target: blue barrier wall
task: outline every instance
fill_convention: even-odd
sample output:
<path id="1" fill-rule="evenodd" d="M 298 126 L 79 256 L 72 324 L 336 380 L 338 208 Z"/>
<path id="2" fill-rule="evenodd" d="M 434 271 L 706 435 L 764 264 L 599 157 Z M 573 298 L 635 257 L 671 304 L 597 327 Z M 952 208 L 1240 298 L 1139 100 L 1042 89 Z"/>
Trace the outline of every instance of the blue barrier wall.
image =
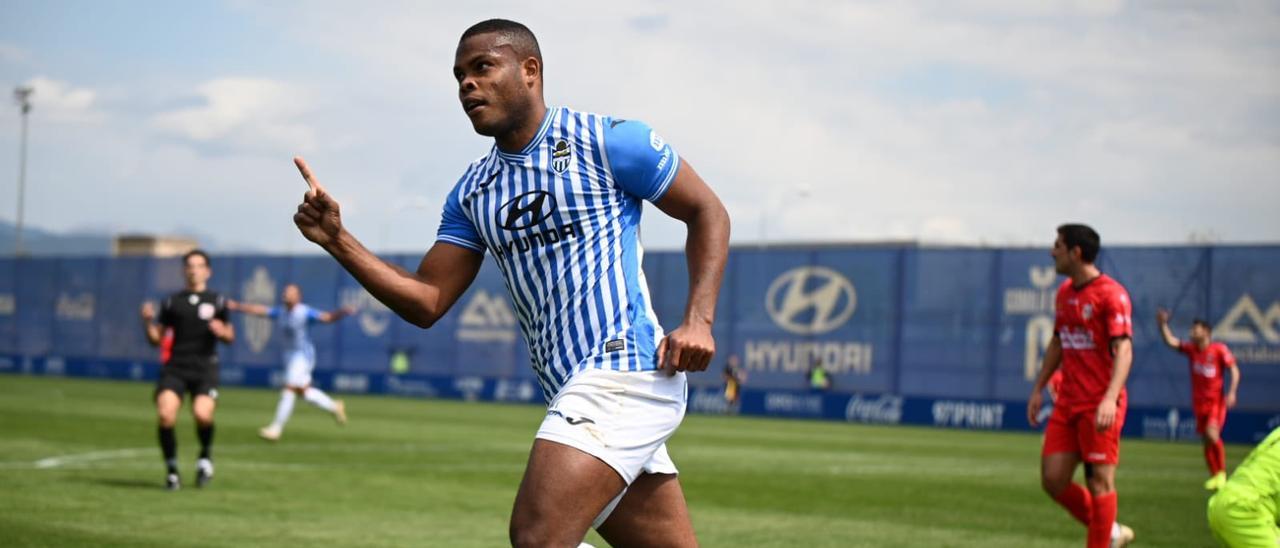
<path id="1" fill-rule="evenodd" d="M 1023 402 L 1052 326 L 1053 295 L 1059 282 L 1046 249 L 851 247 L 733 249 L 720 301 L 715 332 L 720 351 L 712 372 L 691 376 L 695 395 L 715 394 L 723 358 L 736 353 L 750 375 L 742 412 L 787 415 L 787 404 L 814 416 L 846 418 L 846 409 L 865 409 L 878 397 L 905 398 L 904 420 L 916 421 L 916 402 Z M 325 310 L 348 305 L 360 310 L 354 318 L 312 330 L 318 353 L 318 380 L 343 389 L 525 400 L 535 398 L 527 352 L 499 272 L 487 261 L 474 285 L 442 322 L 426 332 L 399 320 L 327 257 L 214 256 L 211 288 L 248 303 L 275 304 L 285 283 L 299 283 L 309 304 Z M 1280 254 L 1280 245 L 1192 247 L 1116 247 L 1105 250 L 1099 265 L 1129 288 L 1135 309 L 1135 362 L 1129 383 L 1131 407 L 1157 419 L 1131 419 L 1130 427 L 1147 422 L 1175 432 L 1187 425 L 1169 412 L 1188 405 L 1190 388 L 1186 360 L 1162 346 L 1153 316 L 1158 305 L 1173 310 L 1175 331 L 1184 335 L 1193 317 L 1207 318 L 1240 360 L 1243 379 L 1236 416 L 1257 416 L 1263 425 L 1280 412 Z M 0 259 L 0 370 L 83 374 L 122 378 L 146 378 L 155 366 L 156 352 L 144 342 L 137 315 L 140 302 L 180 289 L 182 277 L 178 259 L 110 258 Z M 270 321 L 236 315 L 237 343 L 223 348 L 224 382 L 268 385 L 277 381 L 278 338 Z M 668 330 L 681 318 L 688 285 L 683 254 L 651 251 L 644 260 L 656 311 Z M 834 389 L 817 403 L 805 392 L 804 372 L 816 357 L 833 373 Z M 410 370 L 392 375 L 388 367 L 394 352 L 408 356 Z M 419 256 L 393 256 L 392 261 L 415 269 Z"/>

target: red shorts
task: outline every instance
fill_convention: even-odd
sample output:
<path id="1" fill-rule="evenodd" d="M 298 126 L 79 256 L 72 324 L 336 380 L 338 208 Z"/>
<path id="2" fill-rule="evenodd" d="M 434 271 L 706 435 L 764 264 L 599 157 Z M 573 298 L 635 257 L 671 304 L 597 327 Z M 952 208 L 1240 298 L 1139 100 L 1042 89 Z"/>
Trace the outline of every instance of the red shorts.
<path id="1" fill-rule="evenodd" d="M 1221 399 L 1202 403 L 1197 403 L 1193 409 L 1196 420 L 1197 433 L 1203 436 L 1206 430 L 1209 425 L 1214 425 L 1220 433 L 1224 425 L 1227 412 L 1227 408 L 1225 402 Z"/>
<path id="2" fill-rule="evenodd" d="M 1042 457 L 1057 453 L 1073 453 L 1079 455 L 1084 462 L 1094 464 L 1118 464 L 1120 435 L 1125 418 L 1126 406 L 1118 406 L 1115 420 L 1110 428 L 1102 432 L 1097 431 L 1095 415 L 1097 409 L 1070 410 L 1064 406 L 1056 406 L 1046 426 L 1042 451 Z"/>

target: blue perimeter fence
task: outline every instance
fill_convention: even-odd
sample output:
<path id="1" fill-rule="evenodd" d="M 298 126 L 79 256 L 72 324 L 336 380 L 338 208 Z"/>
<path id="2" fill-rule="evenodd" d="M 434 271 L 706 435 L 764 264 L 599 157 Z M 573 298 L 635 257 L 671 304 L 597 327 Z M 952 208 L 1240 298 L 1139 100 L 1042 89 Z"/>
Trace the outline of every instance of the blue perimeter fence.
<path id="1" fill-rule="evenodd" d="M 1026 430 L 1025 401 L 1043 349 L 1052 334 L 1054 295 L 1059 282 L 1047 250 L 897 246 L 733 248 L 716 316 L 717 359 L 707 372 L 691 375 L 690 406 L 695 412 L 732 413 L 964 428 Z M 400 320 L 366 292 L 330 258 L 314 256 L 214 256 L 211 288 L 240 301 L 274 305 L 285 283 L 300 284 L 306 302 L 320 309 L 355 306 L 359 313 L 339 323 L 312 327 L 318 360 L 316 385 L 338 391 L 526 402 L 541 400 L 498 269 L 487 261 L 473 286 L 437 326 L 425 331 Z M 1111 247 L 1099 258 L 1100 267 L 1128 287 L 1134 304 L 1135 362 L 1128 384 L 1130 399 L 1125 435 L 1178 440 L 1195 439 L 1187 359 L 1162 345 L 1153 315 L 1160 305 L 1174 312 L 1173 328 L 1184 337 L 1192 318 L 1206 318 L 1239 359 L 1242 375 L 1238 406 L 1230 414 L 1223 434 L 1228 441 L 1250 443 L 1280 424 L 1280 245 L 1193 247 Z M 145 343 L 138 315 L 139 304 L 182 288 L 179 259 L 104 257 L 0 259 L 0 372 L 154 380 L 159 367 L 157 351 Z M 279 336 L 270 320 L 235 314 L 237 341 L 221 350 L 224 385 L 280 386 Z M 644 265 L 658 316 L 669 330 L 682 317 L 688 286 L 685 258 L 680 252 L 649 252 Z M 729 355 L 738 355 L 749 376 L 739 405 L 729 407 L 722 398 L 720 369 Z M 807 391 L 806 370 L 818 358 L 832 374 L 833 388 L 824 394 Z M 413 270 L 421 257 L 396 255 L 388 259 Z"/>

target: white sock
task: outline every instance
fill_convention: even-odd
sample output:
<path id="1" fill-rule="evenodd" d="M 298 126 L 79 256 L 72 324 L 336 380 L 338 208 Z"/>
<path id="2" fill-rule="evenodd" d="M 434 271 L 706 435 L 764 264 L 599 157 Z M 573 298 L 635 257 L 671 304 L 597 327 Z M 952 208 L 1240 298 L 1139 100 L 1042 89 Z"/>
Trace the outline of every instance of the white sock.
<path id="1" fill-rule="evenodd" d="M 322 391 L 314 387 L 308 387 L 304 393 L 304 398 L 309 402 L 329 412 L 334 412 L 337 407 L 330 397 Z"/>
<path id="2" fill-rule="evenodd" d="M 1114 522 L 1111 531 L 1111 539 L 1115 539 L 1119 538 L 1121 533 L 1120 525 L 1118 522 Z"/>
<path id="3" fill-rule="evenodd" d="M 282 430 L 284 426 L 288 421 L 294 408 L 296 396 L 293 391 L 287 389 L 282 391 L 278 404 L 274 420 L 270 427 L 275 430 Z"/>

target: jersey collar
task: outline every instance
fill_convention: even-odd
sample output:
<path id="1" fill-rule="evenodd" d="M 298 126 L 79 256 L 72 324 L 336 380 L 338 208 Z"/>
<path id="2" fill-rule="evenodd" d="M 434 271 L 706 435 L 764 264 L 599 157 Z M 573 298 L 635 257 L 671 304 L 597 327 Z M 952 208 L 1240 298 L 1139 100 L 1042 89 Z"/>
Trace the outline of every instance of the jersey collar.
<path id="1" fill-rule="evenodd" d="M 494 148 L 498 156 L 504 159 L 518 161 L 522 161 L 538 147 L 545 138 L 559 110 L 559 107 L 549 107 L 545 115 L 541 125 L 537 133 L 523 149 L 518 153 L 507 153 L 498 148 L 495 142 Z"/>

